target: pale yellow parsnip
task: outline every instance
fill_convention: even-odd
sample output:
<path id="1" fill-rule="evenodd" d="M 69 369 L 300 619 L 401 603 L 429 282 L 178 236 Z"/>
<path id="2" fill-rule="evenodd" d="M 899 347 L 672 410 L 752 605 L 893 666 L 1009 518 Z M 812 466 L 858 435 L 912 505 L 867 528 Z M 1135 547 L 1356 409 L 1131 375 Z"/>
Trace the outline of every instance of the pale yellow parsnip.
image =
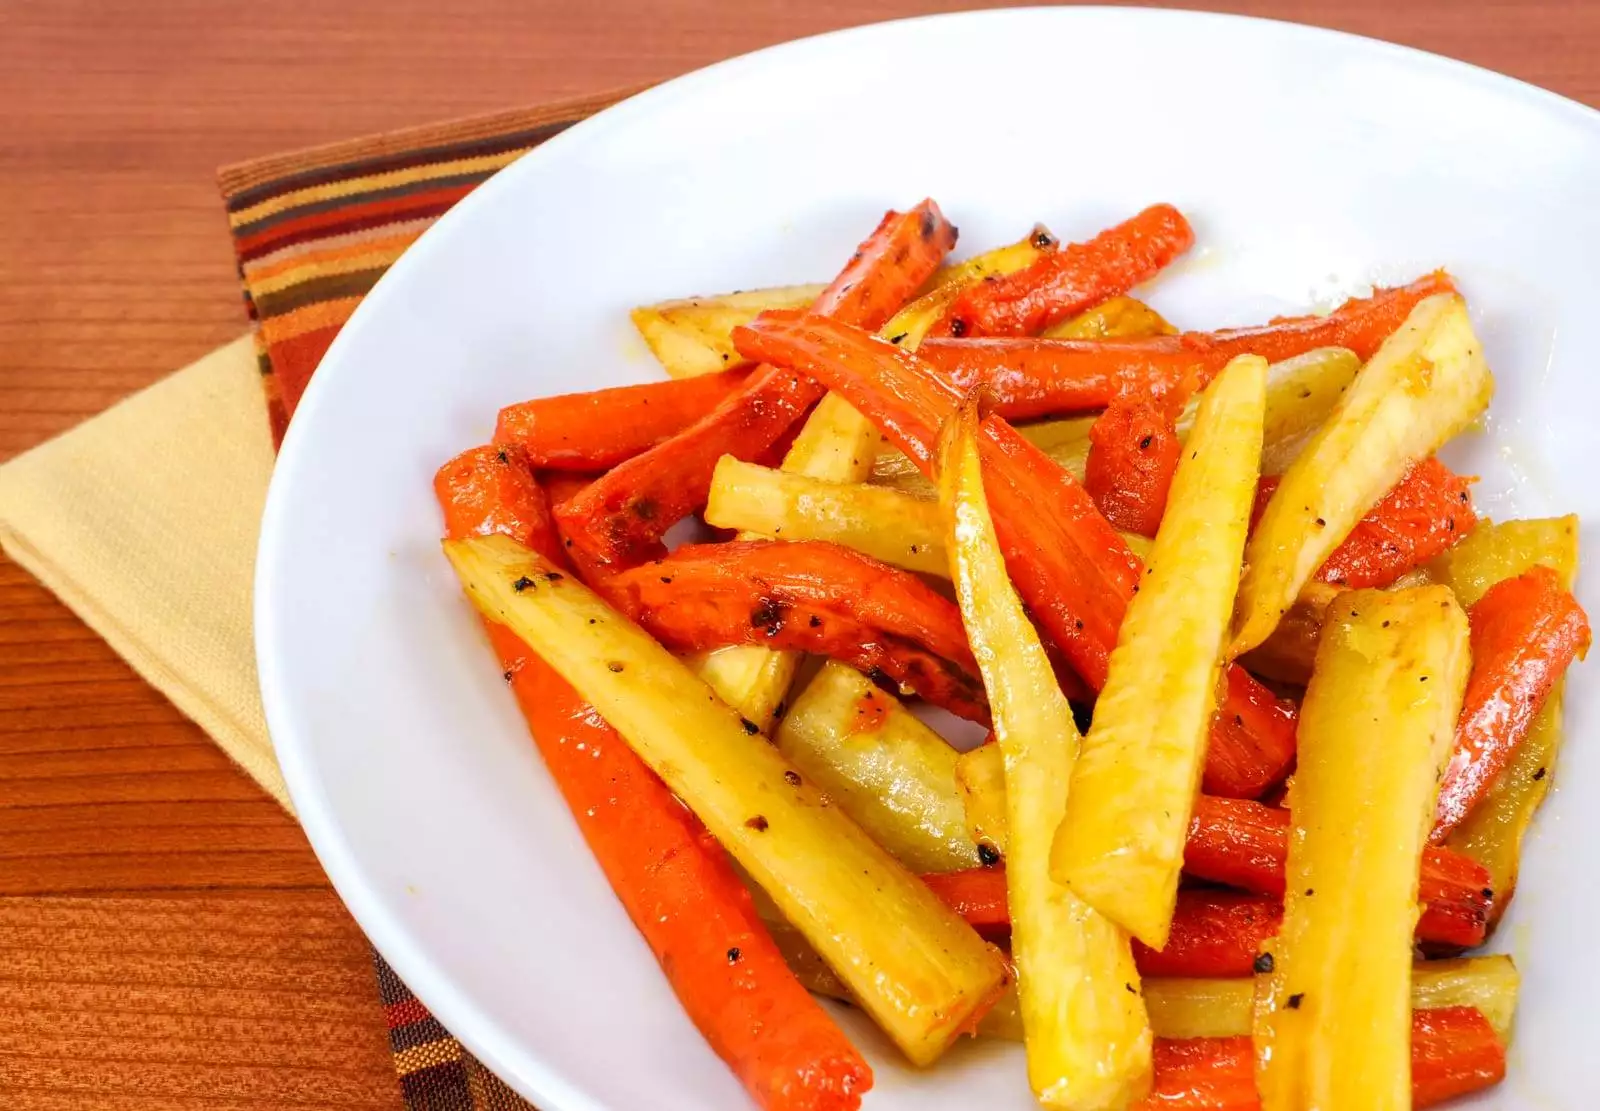
<path id="1" fill-rule="evenodd" d="M 967 830 L 976 843 L 988 846 L 1003 856 L 1007 848 L 1007 804 L 1005 788 L 1005 763 L 998 743 L 987 743 L 960 755 L 956 767 L 956 777 Z"/>
<path id="2" fill-rule="evenodd" d="M 1205 391 L 1174 478 L 1140 587 L 1129 603 L 1090 728 L 1074 766 L 1068 810 L 1053 843 L 1051 875 L 1153 949 L 1165 948 L 1175 903 L 1190 815 L 1200 782 L 1246 533 L 1256 492 L 1264 412 L 1267 362 L 1248 354 L 1232 360 Z"/>
<path id="3" fill-rule="evenodd" d="M 584 697 L 692 811 L 820 954 L 866 1011 L 914 1063 L 929 1064 L 995 999 L 1008 976 L 1000 955 L 794 768 L 765 738 L 749 733 L 739 715 L 672 654 L 571 576 L 561 574 L 535 553 L 502 535 L 445 542 L 445 551 L 473 602 L 486 617 L 509 627 Z"/>
<path id="4" fill-rule="evenodd" d="M 1249 542 L 1238 601 L 1231 655 L 1239 655 L 1265 642 L 1307 582 L 1363 516 L 1395 485 L 1410 464 L 1428 455 L 1476 420 L 1489 403 L 1494 384 L 1461 297 L 1442 293 L 1423 300 L 1359 372 L 1325 424 L 1285 472 Z"/>
<path id="5" fill-rule="evenodd" d="M 631 315 L 634 325 L 668 374 L 677 379 L 721 371 L 745 363 L 732 344 L 731 333 L 735 327 L 748 323 L 765 310 L 807 308 L 826 287 L 822 285 L 799 285 L 673 300 L 634 309 Z"/>
<path id="6" fill-rule="evenodd" d="M 1447 587 L 1430 586 L 1395 592 L 1367 590 L 1339 594 L 1330 607 L 1299 719 L 1297 768 L 1289 789 L 1290 828 L 1283 926 L 1272 944 L 1273 969 L 1256 1016 L 1257 1079 L 1264 1111 L 1401 1111 L 1411 1106 L 1409 1039 L 1413 934 L 1418 915 L 1419 860 L 1432 819 L 1438 779 L 1450 751 L 1471 662 L 1467 617 Z"/>
<path id="7" fill-rule="evenodd" d="M 1041 644 L 1009 580 L 989 512 L 979 464 L 975 402 L 970 398 L 946 427 L 941 446 L 940 492 L 949 527 L 952 576 L 960 609 L 988 692 L 996 740 L 1003 757 L 1007 806 L 1007 892 L 1030 1087 L 1044 1106 L 1075 1111 L 1119 1110 L 1145 1094 L 1150 1082 L 1152 1039 L 1127 934 L 1049 877 L 1049 845 L 1064 811 L 1078 736 L 1071 712 Z"/>
<path id="8" fill-rule="evenodd" d="M 780 752 L 845 810 L 869 835 L 915 873 L 930 873 L 977 867 L 980 861 L 976 843 L 968 833 L 956 780 L 957 751 L 889 694 L 854 669 L 829 660 L 797 695 L 772 736 Z"/>

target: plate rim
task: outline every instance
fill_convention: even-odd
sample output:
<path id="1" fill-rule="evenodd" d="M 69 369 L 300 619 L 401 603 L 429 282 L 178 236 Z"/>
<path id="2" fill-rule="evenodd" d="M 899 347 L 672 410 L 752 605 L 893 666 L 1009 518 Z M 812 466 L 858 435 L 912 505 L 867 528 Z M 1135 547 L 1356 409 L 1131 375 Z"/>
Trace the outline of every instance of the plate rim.
<path id="1" fill-rule="evenodd" d="M 370 944 L 454 1038 L 512 1088 L 547 1111 L 612 1111 L 569 1081 L 560 1066 L 514 1038 L 468 994 L 460 989 L 424 945 L 384 909 L 375 886 L 366 878 L 308 753 L 315 740 L 298 732 L 290 704 L 295 697 L 279 673 L 280 607 L 275 604 L 282 523 L 293 512 L 290 494 L 315 421 L 330 373 L 319 366 L 299 403 L 279 450 L 268 489 L 255 556 L 252 611 L 259 686 L 268 732 L 291 798 L 291 807 L 332 886 Z M 1057 7 L 1038 5 L 938 13 L 861 24 L 785 41 L 714 62 L 642 90 L 568 127 L 501 170 L 436 220 L 378 280 L 336 336 L 321 362 L 335 367 L 384 316 L 384 307 L 413 270 L 426 266 L 433 251 L 481 208 L 576 143 L 593 142 L 637 116 L 708 84 L 727 80 L 776 56 L 826 50 L 834 40 L 890 34 L 912 25 L 1038 18 L 1067 22 L 1113 19 L 1150 23 L 1206 25 L 1339 43 L 1344 48 L 1401 58 L 1409 65 L 1476 84 L 1592 130 L 1600 147 L 1600 109 L 1505 73 L 1416 47 L 1360 34 L 1275 18 L 1189 9 L 1092 5 Z"/>

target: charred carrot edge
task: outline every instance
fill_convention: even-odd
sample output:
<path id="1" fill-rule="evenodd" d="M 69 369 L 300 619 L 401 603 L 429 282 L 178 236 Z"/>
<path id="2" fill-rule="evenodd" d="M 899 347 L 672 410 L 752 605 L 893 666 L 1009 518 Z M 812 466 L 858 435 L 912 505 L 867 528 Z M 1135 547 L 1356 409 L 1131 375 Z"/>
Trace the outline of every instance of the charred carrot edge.
<path id="1" fill-rule="evenodd" d="M 1556 572 L 1539 565 L 1523 575 L 1494 584 L 1469 610 L 1473 664 L 1456 736 L 1456 745 L 1440 786 L 1432 841 L 1441 842 L 1484 796 L 1508 764 L 1555 684 L 1575 657 L 1586 653 L 1592 635 L 1587 616 L 1575 598 L 1563 588 Z"/>
<path id="2" fill-rule="evenodd" d="M 515 443 L 522 447 L 536 467 L 547 469 L 590 472 L 606 470 L 650 448 L 695 423 L 745 384 L 750 372 L 745 369 L 721 373 L 535 399 L 500 409 L 494 439 L 496 443 Z"/>
<path id="3" fill-rule="evenodd" d="M 1194 243 L 1193 230 L 1181 213 L 1169 204 L 1156 204 L 1085 242 L 1066 245 L 1013 274 L 976 284 L 958 296 L 933 334 L 947 336 L 1028 335 L 1124 293 L 1157 274 Z"/>
<path id="4" fill-rule="evenodd" d="M 873 1082 L 870 1067 L 795 977 L 756 912 L 750 894 L 705 829 L 575 692 L 504 627 L 490 626 L 491 639 L 541 753 L 599 865 L 656 958 L 690 1018 L 759 1104 L 768 1111 L 854 1111 Z M 434 480 L 450 537 L 503 532 L 563 563 L 542 490 L 515 449 L 489 447 L 470 450 L 445 465 Z"/>
<path id="5" fill-rule="evenodd" d="M 1470 1006 L 1415 1010 L 1412 1020 L 1411 1066 L 1413 1107 L 1421 1108 L 1489 1087 L 1505 1078 L 1505 1050 L 1485 1016 Z M 1257 1111 L 1261 1107 L 1254 1083 L 1254 1049 L 1251 1037 L 1158 1039 L 1154 1047 L 1154 1090 L 1133 1111 Z"/>
<path id="6" fill-rule="evenodd" d="M 1099 690 L 1126 606 L 1142 571 L 1140 563 L 1076 480 L 997 416 L 985 418 L 980 446 L 997 533 L 1018 590 L 1052 643 L 1091 688 Z M 793 366 L 848 399 L 931 478 L 938 430 L 960 400 L 954 388 L 935 377 L 918 357 L 843 324 L 792 313 L 765 313 L 751 325 L 734 330 L 734 343 L 746 357 Z M 1281 705 L 1277 720 L 1263 710 L 1261 700 L 1277 701 L 1235 667 L 1240 677 L 1230 679 L 1230 697 L 1217 718 L 1208 755 L 1208 791 L 1256 796 L 1282 777 L 1293 757 L 1294 715 Z M 1234 687 L 1255 695 L 1254 703 L 1239 703 Z"/>
<path id="7" fill-rule="evenodd" d="M 1457 475 L 1433 456 L 1414 463 L 1390 491 L 1361 519 L 1346 539 L 1331 554 L 1317 573 L 1318 581 L 1354 589 L 1388 586 L 1405 574 L 1453 546 L 1477 525 L 1477 517 L 1469 494 L 1470 480 Z M 1280 482 L 1275 476 L 1261 479 L 1252 518 L 1252 528 Z"/>
<path id="8" fill-rule="evenodd" d="M 1185 850 L 1184 872 L 1194 877 L 1258 893 L 1280 896 L 1284 889 L 1289 817 L 1288 811 L 1249 800 L 1222 798 L 1202 794 L 1196 800 Z M 1433 945 L 1469 948 L 1483 943 L 1494 902 L 1488 871 L 1461 853 L 1432 845 L 1423 852 L 1420 871 L 1419 899 L 1425 907 L 1417 925 L 1418 938 Z"/>
<path id="9" fill-rule="evenodd" d="M 1136 396 L 1116 397 L 1090 428 L 1084 485 L 1102 513 L 1117 528 L 1153 538 L 1164 514 L 1169 490 L 1182 453 L 1173 407 L 1157 399 Z"/>
<path id="10" fill-rule="evenodd" d="M 1364 360 L 1370 357 L 1419 302 L 1434 294 L 1455 291 L 1453 280 L 1441 270 L 1403 287 L 1377 290 L 1371 297 L 1350 299 L 1329 315 L 1280 319 L 1260 327 L 1134 339 L 1078 340 L 1032 338 L 926 339 L 917 351 L 942 381 L 961 392 L 982 385 L 994 410 L 1014 421 L 1105 408 L 1119 395 L 1161 396 L 1190 376 L 1200 386 L 1238 354 L 1254 353 L 1276 362 L 1321 347 L 1346 346 Z"/>
<path id="11" fill-rule="evenodd" d="M 889 685 L 902 685 L 956 714 L 986 724 L 988 717 L 986 700 L 956 607 L 915 575 L 836 544 L 819 541 L 776 544 L 758 541 L 686 546 L 661 559 L 610 578 L 607 597 L 671 648 L 700 651 L 732 644 L 753 644 L 783 650 L 799 650 L 838 659 Z"/>
<path id="12" fill-rule="evenodd" d="M 664 555 L 661 538 L 667 529 L 705 503 L 715 465 L 724 453 L 747 461 L 759 458 L 824 394 L 821 386 L 797 374 L 768 366 L 755 368 L 743 387 L 694 424 L 616 467 L 557 510 L 557 519 L 581 572 L 593 578 Z M 888 213 L 810 310 L 876 330 L 931 276 L 955 242 L 956 231 L 930 199 L 906 213 Z"/>
<path id="13" fill-rule="evenodd" d="M 1160 969 L 1162 960 L 1177 961 L 1185 971 L 1162 970 L 1154 975 L 1240 975 L 1248 971 L 1255 955 L 1256 932 L 1236 928 L 1240 921 L 1254 927 L 1269 922 L 1275 928 L 1285 881 L 1289 812 L 1254 801 L 1199 795 L 1196 801 L 1185 848 L 1184 873 L 1193 877 L 1241 889 L 1249 895 L 1198 890 L 1181 892 L 1174 924 L 1175 943 L 1148 958 Z M 1487 871 L 1468 857 L 1448 849 L 1431 846 L 1422 854 L 1419 893 L 1424 909 L 1417 926 L 1417 939 L 1434 947 L 1469 948 L 1483 943 L 1493 899 Z M 923 877 L 939 897 L 976 927 L 994 929 L 1008 927 L 1004 867 L 985 867 Z M 1209 937 L 1211 948 L 1197 956 L 1193 946 Z"/>

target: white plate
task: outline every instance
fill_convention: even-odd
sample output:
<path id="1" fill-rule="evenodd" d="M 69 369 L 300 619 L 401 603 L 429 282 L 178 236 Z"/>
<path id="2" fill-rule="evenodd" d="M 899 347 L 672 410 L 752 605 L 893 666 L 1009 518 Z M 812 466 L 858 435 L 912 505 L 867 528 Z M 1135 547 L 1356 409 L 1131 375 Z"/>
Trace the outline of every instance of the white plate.
<path id="1" fill-rule="evenodd" d="M 1600 115 L 1520 83 L 1436 57 L 1324 31 L 1225 17 L 1157 11 L 1070 9 L 969 14 L 883 25 L 802 41 L 712 67 L 635 98 L 561 135 L 494 178 L 438 223 L 383 279 L 341 334 L 302 403 L 277 468 L 263 528 L 257 594 L 258 650 L 268 719 L 297 807 L 322 862 L 363 928 L 442 1023 L 544 1111 L 711 1111 L 748 1108 L 743 1092 L 692 1029 L 579 839 L 441 555 L 430 476 L 446 457 L 489 438 L 498 406 L 531 396 L 633 382 L 659 374 L 630 328 L 626 310 L 657 298 L 828 278 L 886 209 L 933 195 L 961 229 L 964 253 L 1002 243 L 1041 219 L 1067 239 L 1083 237 L 1153 201 L 1173 201 L 1193 218 L 1202 247 L 1149 294 L 1170 319 L 1200 327 L 1257 321 L 1448 264 L 1467 291 L 1500 383 L 1490 434 L 1459 445 L 1453 461 L 1484 476 L 1478 501 L 1497 516 L 1575 511 L 1600 522 L 1596 306 L 1600 304 Z M 1598 700 L 1581 670 L 1568 705 L 1569 740 L 1555 792 L 1527 849 L 1521 892 L 1499 936 L 1523 968 L 1524 990 L 1509 1083 L 1480 1105 L 1544 1110 L 1591 1108 L 1600 953 L 1591 936 L 1600 904 L 1600 752 L 1590 741 Z M 968 1044 L 931 1073 L 902 1067 L 874 1034 L 859 1032 L 876 1070 L 875 1110 L 1031 1107 L 1016 1047 Z M 1594 610 L 1592 571 L 1580 591 Z"/>

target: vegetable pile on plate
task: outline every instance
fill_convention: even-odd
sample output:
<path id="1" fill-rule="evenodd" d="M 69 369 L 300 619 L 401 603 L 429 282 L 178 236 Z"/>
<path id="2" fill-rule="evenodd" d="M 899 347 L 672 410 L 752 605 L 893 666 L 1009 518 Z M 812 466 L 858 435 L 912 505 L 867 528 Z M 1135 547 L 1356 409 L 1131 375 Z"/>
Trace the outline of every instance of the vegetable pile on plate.
<path id="1" fill-rule="evenodd" d="M 1577 558 L 1575 518 L 1490 523 L 1475 516 L 1468 484 L 1434 454 L 1483 416 L 1494 386 L 1461 296 L 1443 271 L 1315 315 L 1245 329 L 1181 333 L 1128 293 L 1184 253 L 1194 236 L 1178 210 L 1157 205 L 1081 244 L 1063 245 L 1045 231 L 954 265 L 955 228 L 927 201 L 884 218 L 831 284 L 669 302 L 633 314 L 670 380 L 520 403 L 501 411 L 494 443 L 464 452 L 437 474 L 450 560 L 479 611 L 544 758 L 602 868 L 696 1025 L 760 1105 L 773 1111 L 839 1111 L 859 1106 L 871 1070 L 812 992 L 858 1005 L 913 1064 L 930 1066 L 964 1034 L 1022 1039 L 1032 1091 L 1047 1108 L 1372 1111 L 1428 1105 L 1500 1080 L 1518 985 L 1510 958 L 1458 955 L 1483 943 L 1514 892 L 1520 843 L 1555 769 L 1563 672 L 1589 646 L 1589 622 L 1571 593 Z M 991 729 L 989 743 L 960 754 L 901 703 L 914 697 Z M 722 538 L 667 550 L 667 529 L 696 514 Z"/>

